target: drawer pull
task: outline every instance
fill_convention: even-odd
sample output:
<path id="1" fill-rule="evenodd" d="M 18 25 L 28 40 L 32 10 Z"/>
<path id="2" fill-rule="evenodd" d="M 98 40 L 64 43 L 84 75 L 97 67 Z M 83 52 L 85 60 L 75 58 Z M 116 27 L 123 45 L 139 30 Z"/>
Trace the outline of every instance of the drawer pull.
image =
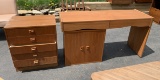
<path id="1" fill-rule="evenodd" d="M 86 49 L 89 50 L 90 48 L 90 46 L 86 46 Z"/>
<path id="2" fill-rule="evenodd" d="M 38 64 L 39 62 L 39 60 L 34 60 L 34 64 Z"/>
<path id="3" fill-rule="evenodd" d="M 37 49 L 36 47 L 33 47 L 32 46 L 31 51 L 35 52 Z"/>
<path id="4" fill-rule="evenodd" d="M 34 33 L 34 30 L 29 30 L 29 33 L 32 34 Z"/>
<path id="5" fill-rule="evenodd" d="M 30 38 L 30 39 L 31 42 L 35 42 L 36 40 L 36 38 Z"/>
<path id="6" fill-rule="evenodd" d="M 39 55 L 35 54 L 34 53 L 33 57 L 37 57 Z"/>
<path id="7" fill-rule="evenodd" d="M 81 46 L 80 49 L 82 52 L 84 50 L 84 46 Z"/>

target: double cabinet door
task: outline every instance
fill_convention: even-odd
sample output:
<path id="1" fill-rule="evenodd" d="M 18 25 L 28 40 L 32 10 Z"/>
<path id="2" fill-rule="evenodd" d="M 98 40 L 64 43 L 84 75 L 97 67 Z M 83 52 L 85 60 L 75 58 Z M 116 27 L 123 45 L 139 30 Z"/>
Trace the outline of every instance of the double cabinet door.
<path id="1" fill-rule="evenodd" d="M 80 31 L 76 31 L 64 32 L 64 44 L 65 60 L 65 65 L 69 65 L 85 63 L 93 62 L 97 62 L 102 61 L 102 57 L 103 53 L 104 43 L 106 30 L 78 30 Z"/>

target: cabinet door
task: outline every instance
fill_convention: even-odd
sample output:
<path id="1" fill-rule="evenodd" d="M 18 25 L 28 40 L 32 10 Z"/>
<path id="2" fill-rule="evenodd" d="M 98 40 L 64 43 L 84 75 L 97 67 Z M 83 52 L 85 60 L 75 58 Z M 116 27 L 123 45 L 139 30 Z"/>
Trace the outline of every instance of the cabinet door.
<path id="1" fill-rule="evenodd" d="M 65 59 L 65 65 L 79 64 L 83 63 L 94 62 L 102 61 L 103 50 L 105 37 L 105 31 L 107 30 L 81 30 L 79 31 L 65 32 L 64 37 Z"/>
<path id="2" fill-rule="evenodd" d="M 91 62 L 97 62 L 102 61 L 102 58 L 104 46 L 105 34 L 106 30 L 98 30 L 92 31 L 93 30 L 89 31 L 83 32 L 82 36 L 83 34 L 83 36 L 82 40 L 85 47 L 85 61 L 86 63 Z"/>
<path id="3" fill-rule="evenodd" d="M 71 32 L 64 32 L 64 45 L 65 59 L 65 64 L 66 66 L 74 64 L 77 64 L 84 63 L 84 51 L 82 41 L 83 43 L 82 39 L 83 41 L 82 32 L 78 31 L 73 31 Z M 83 50 L 80 49 L 81 47 L 82 49 Z"/>

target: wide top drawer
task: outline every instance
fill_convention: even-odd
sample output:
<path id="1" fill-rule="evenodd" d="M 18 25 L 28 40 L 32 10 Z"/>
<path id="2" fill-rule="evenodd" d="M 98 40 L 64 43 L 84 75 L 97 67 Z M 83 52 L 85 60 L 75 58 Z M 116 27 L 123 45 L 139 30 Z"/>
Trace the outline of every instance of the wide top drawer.
<path id="1" fill-rule="evenodd" d="M 39 35 L 52 34 L 56 34 L 56 27 L 52 26 L 54 27 L 39 27 L 25 28 L 19 28 L 9 29 L 5 29 L 6 36 L 9 37 L 15 37 L 26 36 Z"/>
<path id="2" fill-rule="evenodd" d="M 109 22 L 107 21 L 97 21 L 95 22 L 84 22 L 70 23 L 61 23 L 62 25 L 61 24 L 62 28 L 62 31 L 73 31 L 78 30 L 91 29 L 105 29 L 109 28 Z"/>

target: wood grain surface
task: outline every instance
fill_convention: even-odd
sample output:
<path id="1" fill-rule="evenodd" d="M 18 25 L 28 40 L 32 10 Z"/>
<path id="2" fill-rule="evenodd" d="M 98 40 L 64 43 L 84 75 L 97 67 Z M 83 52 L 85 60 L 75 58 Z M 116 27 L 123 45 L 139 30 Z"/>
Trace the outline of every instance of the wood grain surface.
<path id="1" fill-rule="evenodd" d="M 106 30 L 79 30 L 81 31 L 65 32 L 64 35 L 64 40 L 65 56 L 65 65 L 70 65 L 84 63 L 95 62 L 102 61 L 103 49 L 104 45 L 105 33 Z"/>
<path id="2" fill-rule="evenodd" d="M 152 3 L 149 11 L 149 15 L 150 15 L 154 17 L 154 20 L 155 22 L 160 24 L 160 2 L 157 0 L 152 0 Z"/>
<path id="3" fill-rule="evenodd" d="M 18 45 L 24 45 L 37 44 L 50 43 L 55 43 L 56 41 L 56 35 L 54 34 L 49 34 L 51 35 L 46 35 L 32 36 L 28 36 L 24 37 L 26 36 L 22 37 L 12 37 L 8 38 L 8 44 L 12 46 L 18 46 L 16 45 L 20 46 Z"/>
<path id="4" fill-rule="evenodd" d="M 64 45 L 65 51 L 64 49 L 65 55 L 65 64 L 67 65 L 83 63 L 92 62 L 101 61 L 103 50 L 103 46 L 105 38 L 105 32 L 98 30 L 105 29 L 109 29 L 126 27 L 131 26 L 131 28 L 128 39 L 128 44 L 131 49 L 136 52 L 138 56 L 142 57 L 143 55 L 144 48 L 145 48 L 148 37 L 150 30 L 151 24 L 152 26 L 153 17 L 150 16 L 144 13 L 137 10 L 108 10 L 104 11 L 93 11 L 77 12 L 79 11 L 71 12 L 61 12 L 60 14 L 60 18 L 62 30 L 64 33 Z M 91 48 L 91 49 L 90 53 L 86 53 L 86 47 L 87 47 Z M 92 30 L 96 32 L 92 33 Z M 92 46 L 94 47 L 92 51 L 92 47 Z M 82 49 L 82 51 L 78 50 L 81 49 Z M 101 36 L 101 38 L 98 37 Z M 92 54 L 95 53 L 94 55 Z"/>
<path id="5" fill-rule="evenodd" d="M 93 80 L 160 80 L 160 75 L 159 77 L 160 71 L 160 61 L 154 61 L 156 62 L 152 62 L 141 64 L 130 66 L 119 68 L 108 70 L 97 72 L 92 73 L 91 77 L 92 79 Z"/>
<path id="6" fill-rule="evenodd" d="M 32 45 L 34 44 L 29 45 L 25 45 L 21 46 L 23 45 L 17 46 L 11 46 L 9 47 L 10 51 L 12 54 L 13 55 L 17 54 L 21 54 L 28 53 L 26 54 L 32 53 L 39 52 L 37 53 L 41 52 L 54 51 L 56 50 L 56 45 L 57 47 L 56 43 L 47 43 L 45 44 L 38 44 Z M 33 50 L 34 49 L 36 50 Z"/>
<path id="7" fill-rule="evenodd" d="M 54 34 L 55 34 L 56 31 L 55 26 L 50 27 L 46 26 L 44 27 L 33 27 L 19 28 L 9 29 L 11 28 L 7 29 L 9 28 L 5 29 L 6 35 L 6 36 L 11 37 L 16 37 L 27 36 L 40 35 Z M 33 32 L 28 32 L 31 31 Z"/>
<path id="8" fill-rule="evenodd" d="M 9 28 L 9 29 L 14 28 L 23 28 L 28 27 L 26 28 L 31 27 L 41 27 L 52 26 L 56 26 L 55 16 L 47 15 L 42 15 L 40 16 L 16 16 L 12 17 L 10 21 L 8 22 L 4 28 L 6 29 Z"/>
<path id="9" fill-rule="evenodd" d="M 21 71 L 28 70 L 45 68 L 57 66 L 58 64 L 57 44 L 57 43 L 56 24 L 54 16 L 14 16 L 7 24 L 4 28 L 8 44 L 11 54 L 14 65 L 17 71 Z"/>
<path id="10" fill-rule="evenodd" d="M 133 51 L 134 51 L 139 55 L 137 56 L 141 57 L 143 56 L 143 52 L 148 38 L 150 31 L 150 27 L 149 26 L 147 27 L 136 27 L 132 26 L 130 30 L 130 33 L 128 39 L 128 44 L 131 49 L 133 49 Z"/>
<path id="11" fill-rule="evenodd" d="M 152 7 L 151 6 L 149 13 L 150 15 L 154 17 L 154 20 L 155 22 L 160 24 L 160 10 L 156 8 Z"/>
<path id="12" fill-rule="evenodd" d="M 83 11 L 67 12 L 60 12 L 60 21 L 63 23 L 69 23 L 84 22 L 101 21 L 105 21 L 120 20 L 131 20 L 136 19 L 134 20 L 143 19 L 149 19 L 154 18 L 140 11 L 136 10 L 105 10 L 103 11 Z"/>

